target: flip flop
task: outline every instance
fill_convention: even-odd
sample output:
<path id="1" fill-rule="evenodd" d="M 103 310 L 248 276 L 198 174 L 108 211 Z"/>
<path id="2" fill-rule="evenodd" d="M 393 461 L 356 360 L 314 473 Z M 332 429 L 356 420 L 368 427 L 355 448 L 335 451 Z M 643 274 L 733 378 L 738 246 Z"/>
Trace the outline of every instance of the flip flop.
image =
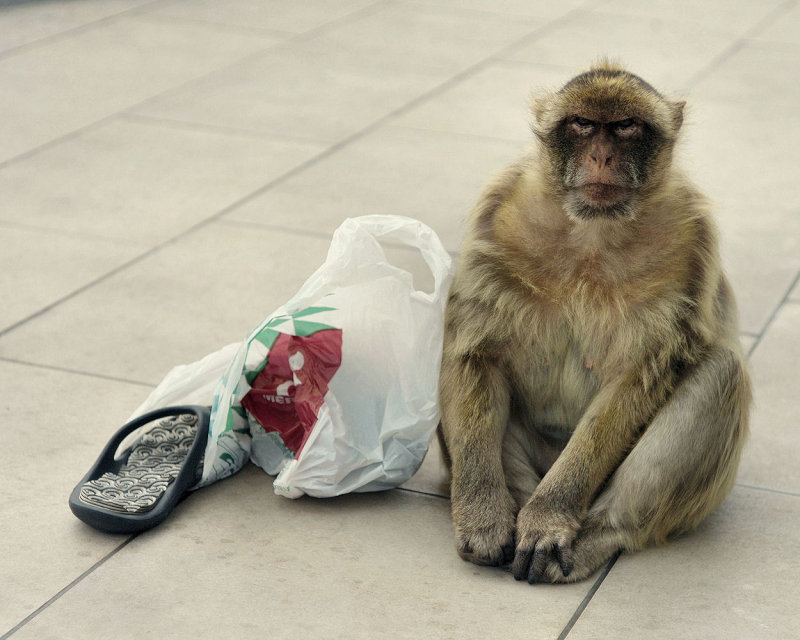
<path id="1" fill-rule="evenodd" d="M 111 439 L 94 465 L 72 492 L 69 499 L 70 508 L 78 518 L 95 528 L 112 533 L 135 533 L 151 528 L 161 523 L 177 504 L 198 481 L 207 440 L 210 411 L 209 407 L 186 405 L 161 408 L 138 417 L 123 426 Z M 131 433 L 148 425 L 130 447 L 118 452 L 120 445 Z"/>

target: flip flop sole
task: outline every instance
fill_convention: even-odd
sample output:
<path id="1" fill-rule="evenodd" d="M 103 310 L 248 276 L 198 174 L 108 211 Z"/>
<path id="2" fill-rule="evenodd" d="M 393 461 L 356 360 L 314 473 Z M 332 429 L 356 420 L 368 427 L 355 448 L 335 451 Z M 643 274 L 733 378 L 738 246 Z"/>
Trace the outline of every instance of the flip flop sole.
<path id="1" fill-rule="evenodd" d="M 89 525 L 104 531 L 116 533 L 132 533 L 149 529 L 163 521 L 197 481 L 207 438 L 209 411 L 208 407 L 183 406 L 163 408 L 138 417 L 121 428 L 110 441 L 92 468 L 72 492 L 69 503 L 74 514 Z M 141 427 L 143 431 L 132 446 L 119 457 L 118 448 L 125 438 Z"/>

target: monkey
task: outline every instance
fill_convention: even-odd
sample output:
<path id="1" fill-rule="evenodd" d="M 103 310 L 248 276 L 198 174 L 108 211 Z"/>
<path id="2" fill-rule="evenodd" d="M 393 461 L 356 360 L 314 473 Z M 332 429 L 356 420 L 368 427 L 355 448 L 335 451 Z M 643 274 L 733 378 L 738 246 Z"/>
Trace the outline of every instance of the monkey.
<path id="1" fill-rule="evenodd" d="M 732 488 L 748 429 L 751 386 L 739 338 L 736 302 L 720 263 L 717 232 L 709 201 L 672 160 L 686 103 L 670 99 L 620 65 L 603 59 L 555 91 L 546 92 L 531 100 L 533 143 L 524 156 L 488 183 L 470 215 L 456 273 L 447 302 L 439 394 L 441 415 L 438 433 L 450 477 L 452 519 L 458 555 L 476 564 L 506 567 L 516 579 L 533 583 L 575 582 L 589 577 L 619 552 L 633 552 L 692 530 L 719 505 Z"/>

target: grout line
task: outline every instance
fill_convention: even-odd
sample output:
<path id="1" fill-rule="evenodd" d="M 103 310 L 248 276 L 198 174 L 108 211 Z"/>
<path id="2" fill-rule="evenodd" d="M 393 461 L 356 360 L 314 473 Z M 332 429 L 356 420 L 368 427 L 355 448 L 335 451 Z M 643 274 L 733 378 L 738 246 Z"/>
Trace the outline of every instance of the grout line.
<path id="1" fill-rule="evenodd" d="M 800 498 L 800 493 L 769 488 L 752 485 L 741 483 L 736 483 L 734 486 L 741 488 L 763 492 L 794 497 Z"/>
<path id="2" fill-rule="evenodd" d="M 393 124 L 393 128 L 428 134 L 440 135 L 471 140 L 514 144 L 523 148 L 532 143 L 532 137 L 529 135 L 525 137 L 496 136 L 460 131 L 450 131 L 443 129 L 427 128 L 420 126 L 405 124 Z"/>
<path id="3" fill-rule="evenodd" d="M 556 640 L 564 640 L 569 634 L 573 627 L 596 593 L 622 553 L 622 551 L 617 551 L 593 585 L 559 635 Z"/>
<path id="4" fill-rule="evenodd" d="M 204 74 L 187 80 L 155 95 L 150 96 L 117 112 L 117 114 L 124 114 L 155 100 L 158 100 L 184 89 L 194 83 L 203 81 L 226 72 L 233 68 L 247 63 L 273 51 L 287 50 L 297 43 L 301 43 L 318 36 L 341 24 L 378 12 L 383 6 L 388 4 L 390 0 L 380 0 L 357 10 L 316 26 L 306 31 L 297 33 L 286 39 L 269 45 L 260 50 L 254 52 L 221 67 L 211 70 Z"/>
<path id="5" fill-rule="evenodd" d="M 15 231 L 19 231 L 54 236 L 61 238 L 67 237 L 85 241 L 89 240 L 95 243 L 105 243 L 112 245 L 118 246 L 123 242 L 118 238 L 108 235 L 99 234 L 94 232 L 75 229 L 62 228 L 32 224 L 5 219 L 0 218 L 0 228 Z M 143 242 L 125 242 L 124 246 L 129 247 L 139 245 L 143 250 L 148 246 Z"/>
<path id="6" fill-rule="evenodd" d="M 240 227 L 265 231 L 271 231 L 299 236 L 305 238 L 315 238 L 330 241 L 333 232 L 306 230 L 285 226 L 250 220 L 241 220 L 233 218 L 224 218 L 214 222 L 221 226 Z M 409 252 L 418 252 L 416 248 L 395 241 L 381 240 L 381 246 L 390 247 L 396 249 L 406 250 Z M 455 260 L 460 257 L 460 251 L 445 248 L 450 257 Z"/>
<path id="7" fill-rule="evenodd" d="M 84 376 L 94 378 L 129 384 L 146 387 L 151 389 L 157 386 L 150 382 L 129 379 L 92 372 L 64 367 L 33 362 L 0 356 L 0 362 L 43 369 L 52 371 L 56 371 Z"/>
<path id="8" fill-rule="evenodd" d="M 10 637 L 54 603 L 115 555 L 136 538 L 139 534 L 134 534 L 127 539 L 71 582 L 59 591 L 52 597 L 7 632 L 0 636 L 0 640 L 5 640 Z"/>
<path id="9" fill-rule="evenodd" d="M 452 86 L 473 75 L 494 60 L 496 56 L 507 50 L 518 46 L 537 36 L 548 27 L 565 20 L 578 10 L 569 12 L 541 27 L 535 28 L 527 34 L 493 54 L 457 73 L 431 89 L 415 97 L 361 129 L 333 144 L 318 154 L 291 168 L 284 173 L 178 234 L 137 257 L 22 320 L 0 331 L 0 337 L 100 282 L 149 256 L 163 247 L 180 239 L 220 219 L 237 208 L 251 201 L 282 182 L 328 158 L 343 148 L 366 136 L 390 121 L 447 90 Z M 338 20 L 327 23 L 298 37 L 322 31 L 327 27 L 345 18 L 370 10 L 375 10 L 385 3 L 379 2 Z M 125 112 L 119 112 L 111 115 L 80 130 L 82 132 L 114 118 Z M 78 135 L 78 130 L 42 146 L 48 146 L 56 144 L 67 137 Z M 22 157 L 18 156 L 0 164 L 0 168 Z M 43 148 L 39 148 L 21 154 L 24 156 L 32 154 Z M 153 98 L 152 97 L 128 108 L 131 109 Z M 259 52 L 248 57 L 260 55 L 264 52 Z M 218 69 L 206 75 L 222 71 Z M 158 95 L 164 95 L 173 89 Z"/>
<path id="10" fill-rule="evenodd" d="M 748 40 L 752 39 L 757 33 L 774 23 L 780 15 L 790 10 L 796 4 L 797 0 L 787 0 L 771 11 L 756 24 L 739 37 L 688 80 L 684 88 L 688 91 L 693 89 L 711 73 L 718 68 L 731 57 L 744 47 Z"/>
<path id="11" fill-rule="evenodd" d="M 400 491 L 432 497 L 448 501 L 450 500 L 450 497 L 448 496 L 426 491 L 399 486 L 395 488 Z"/>
<path id="12" fill-rule="evenodd" d="M 761 330 L 757 335 L 753 344 L 747 353 L 747 357 L 751 358 L 753 354 L 762 341 L 764 336 L 771 326 L 783 306 L 792 301 L 789 298 L 800 281 L 800 270 L 798 270 L 781 299 L 773 309 L 770 315 Z"/>
<path id="13" fill-rule="evenodd" d="M 159 93 L 148 96 L 139 101 L 129 105 L 118 111 L 107 115 L 90 123 L 72 130 L 56 138 L 47 141 L 36 147 L 27 150 L 15 156 L 0 161 L 0 170 L 15 162 L 24 160 L 41 152 L 82 135 L 87 132 L 104 125 L 116 118 L 151 101 L 159 99 L 181 90 L 191 85 L 227 71 L 239 65 L 245 64 L 269 52 L 316 36 L 337 25 L 355 17 L 372 13 L 380 9 L 389 0 L 380 0 L 375 3 L 298 34 L 286 40 L 271 44 L 222 66 L 187 80 Z M 94 25 L 108 21 L 122 14 L 116 14 L 75 29 L 89 28 Z M 128 10 L 132 13 L 139 12 L 146 16 L 147 11 L 143 9 L 162 0 L 155 0 L 147 5 Z M 4 55 L 0 53 L 0 61 Z"/>
<path id="14" fill-rule="evenodd" d="M 1 170 L 14 163 L 25 160 L 51 148 L 79 137 L 96 129 L 100 128 L 117 117 L 117 113 L 114 113 L 72 130 L 56 138 L 47 141 L 35 147 L 29 149 L 9 158 L 0 161 L 0 170 Z"/>
<path id="15" fill-rule="evenodd" d="M 133 265 L 138 263 L 153 254 L 170 241 L 167 241 L 156 246 L 114 268 L 110 271 L 92 280 L 24 318 L 0 330 L 0 338 L 42 315 L 102 282 Z"/>
<path id="16" fill-rule="evenodd" d="M 181 131 L 198 132 L 204 132 L 214 134 L 243 137 L 249 139 L 261 139 L 305 145 L 319 148 L 327 144 L 317 139 L 307 138 L 257 130 L 210 124 L 185 120 L 173 119 L 161 116 L 154 116 L 132 112 L 124 111 L 116 114 L 116 119 L 146 126 L 158 126 Z"/>
<path id="17" fill-rule="evenodd" d="M 150 5 L 162 4 L 162 0 L 151 0 L 150 2 L 126 9 L 116 13 L 98 18 L 52 34 L 10 48 L 0 52 L 0 61 L 17 55 L 47 44 L 71 37 L 77 34 L 83 33 L 132 15 L 147 15 Z M 5 4 L 0 1 L 0 8 Z"/>
<path id="18" fill-rule="evenodd" d="M 547 28 L 567 18 L 578 10 L 572 10 L 559 18 L 541 27 L 536 27 L 530 32 L 500 50 L 473 64 L 453 75 L 431 89 L 418 95 L 402 105 L 375 120 L 363 128 L 338 141 L 319 154 L 298 165 L 218 212 L 212 219 L 216 219 L 225 215 L 261 195 L 276 185 L 317 164 L 349 145 L 365 137 L 379 128 L 420 105 L 441 94 L 453 86 L 472 76 L 491 63 L 505 52 L 523 44 L 536 37 Z"/>
<path id="19" fill-rule="evenodd" d="M 228 22 L 218 21 L 207 19 L 165 14 L 153 14 L 149 12 L 143 15 L 149 15 L 160 20 L 193 25 L 199 25 L 221 31 L 224 30 L 234 34 L 238 33 L 242 35 L 260 36 L 273 37 L 285 39 L 291 38 L 303 32 L 287 31 L 265 27 L 249 26 L 239 25 Z M 173 3 L 167 2 L 166 7 Z"/>

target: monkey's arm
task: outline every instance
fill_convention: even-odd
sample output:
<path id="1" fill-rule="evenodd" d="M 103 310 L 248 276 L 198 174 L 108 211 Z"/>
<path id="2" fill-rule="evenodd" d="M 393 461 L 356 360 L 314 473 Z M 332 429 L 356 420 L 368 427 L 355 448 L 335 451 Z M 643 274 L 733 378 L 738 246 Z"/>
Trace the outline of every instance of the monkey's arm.
<path id="1" fill-rule="evenodd" d="M 442 368 L 441 401 L 442 422 L 441 429 L 451 463 L 451 505 L 458 553 L 464 558 L 476 563 L 497 565 L 510 560 L 514 550 L 514 532 L 516 517 L 516 505 L 506 485 L 501 460 L 502 442 L 510 410 L 510 395 L 508 383 L 495 356 L 482 352 L 466 353 L 451 342 L 445 345 Z"/>
<path id="2" fill-rule="evenodd" d="M 674 360 L 662 355 L 657 359 L 665 363 L 654 370 L 652 359 L 646 369 L 637 368 L 617 377 L 602 387 L 582 418 L 562 453 L 542 480 L 528 503 L 519 513 L 517 524 L 517 548 L 512 570 L 516 578 L 535 582 L 541 579 L 550 557 L 558 562 L 565 577 L 572 569 L 571 544 L 591 501 L 631 448 L 640 432 L 667 398 L 676 377 Z"/>

